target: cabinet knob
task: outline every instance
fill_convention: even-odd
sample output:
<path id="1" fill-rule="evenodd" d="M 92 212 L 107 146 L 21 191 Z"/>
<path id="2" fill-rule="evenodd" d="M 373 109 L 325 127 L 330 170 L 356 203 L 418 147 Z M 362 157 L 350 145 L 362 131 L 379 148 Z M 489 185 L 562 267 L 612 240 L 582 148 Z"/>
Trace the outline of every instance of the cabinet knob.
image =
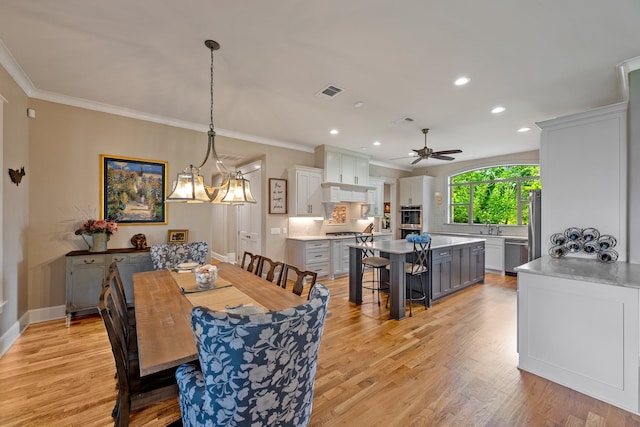
<path id="1" fill-rule="evenodd" d="M 82 261 L 86 264 L 91 264 L 95 262 L 95 259 L 91 259 L 90 261 L 88 260 L 84 260 Z"/>
<path id="2" fill-rule="evenodd" d="M 114 258 L 114 261 L 117 262 L 121 262 L 125 260 L 124 256 L 123 258 Z"/>

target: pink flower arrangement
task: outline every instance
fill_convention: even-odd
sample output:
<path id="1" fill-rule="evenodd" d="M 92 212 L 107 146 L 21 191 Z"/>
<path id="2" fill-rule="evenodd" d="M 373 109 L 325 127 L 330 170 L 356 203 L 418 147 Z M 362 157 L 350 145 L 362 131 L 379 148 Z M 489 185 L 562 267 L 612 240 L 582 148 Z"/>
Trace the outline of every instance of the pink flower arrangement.
<path id="1" fill-rule="evenodd" d="M 97 233 L 105 233 L 109 235 L 116 233 L 118 228 L 116 222 L 114 221 L 98 220 L 90 219 L 82 222 L 80 228 L 75 231 L 76 236 L 81 234 L 90 235 Z"/>

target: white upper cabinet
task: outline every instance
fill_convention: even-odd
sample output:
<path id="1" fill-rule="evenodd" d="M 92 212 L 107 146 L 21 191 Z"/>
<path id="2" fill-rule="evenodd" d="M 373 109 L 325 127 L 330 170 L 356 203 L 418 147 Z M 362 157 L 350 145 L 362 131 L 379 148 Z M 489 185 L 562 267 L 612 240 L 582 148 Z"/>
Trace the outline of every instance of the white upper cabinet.
<path id="1" fill-rule="evenodd" d="M 382 216 L 384 207 L 384 180 L 377 178 L 369 177 L 369 184 L 376 188 L 373 190 L 368 190 L 367 197 L 367 201 L 371 206 L 369 214 L 373 216 Z"/>
<path id="2" fill-rule="evenodd" d="M 422 206 L 424 199 L 424 176 L 412 176 L 414 177 L 399 178 L 400 196 L 400 206 Z"/>
<path id="3" fill-rule="evenodd" d="M 620 103 L 538 123 L 541 130 L 540 160 L 542 191 L 542 254 L 546 256 L 551 245 L 549 238 L 553 233 L 561 233 L 569 227 L 596 228 L 602 234 L 613 235 L 617 240 L 618 262 L 626 261 L 627 251 L 627 103 Z M 570 255 L 595 259 L 593 255 L 578 252 Z"/>
<path id="4" fill-rule="evenodd" d="M 289 198 L 290 207 L 289 208 L 291 216 L 324 216 L 322 201 L 322 189 L 321 184 L 323 175 L 321 169 L 298 166 L 294 166 L 289 172 L 289 180 L 291 187 L 291 194 Z"/>
<path id="5" fill-rule="evenodd" d="M 315 160 L 316 166 L 324 169 L 324 181 L 327 182 L 365 186 L 369 186 L 369 156 L 335 147 L 324 145 L 315 148 Z"/>

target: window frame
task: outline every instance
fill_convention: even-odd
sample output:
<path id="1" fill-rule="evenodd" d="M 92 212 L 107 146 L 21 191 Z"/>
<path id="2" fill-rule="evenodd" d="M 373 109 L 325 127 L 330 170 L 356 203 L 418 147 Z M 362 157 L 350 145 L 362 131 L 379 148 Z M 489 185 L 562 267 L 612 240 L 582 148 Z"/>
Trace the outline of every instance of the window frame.
<path id="1" fill-rule="evenodd" d="M 476 181 L 469 181 L 462 183 L 451 183 L 456 176 L 475 171 L 487 169 L 511 167 L 516 166 L 535 166 L 540 167 L 539 162 L 533 161 L 524 161 L 524 162 L 500 164 L 489 164 L 453 172 L 447 176 L 447 225 L 481 225 L 483 224 L 473 222 L 474 188 L 476 185 L 506 182 L 515 182 L 517 203 L 516 208 L 517 224 L 499 224 L 510 226 L 525 226 L 528 224 L 523 224 L 523 213 L 528 205 L 528 196 L 523 198 L 522 189 L 522 181 L 540 180 L 540 175 L 523 177 L 509 178 L 502 178 L 490 180 Z M 467 203 L 453 203 L 453 187 L 468 187 L 469 199 Z M 453 222 L 453 217 L 454 207 L 466 206 L 468 222 Z"/>

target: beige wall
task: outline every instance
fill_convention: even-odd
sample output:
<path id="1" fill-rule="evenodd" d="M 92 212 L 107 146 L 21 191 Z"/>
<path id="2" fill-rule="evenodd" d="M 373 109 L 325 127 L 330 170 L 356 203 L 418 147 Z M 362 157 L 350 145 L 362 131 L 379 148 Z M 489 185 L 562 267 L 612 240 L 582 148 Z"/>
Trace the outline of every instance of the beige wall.
<path id="1" fill-rule="evenodd" d="M 2 168 L 2 195 L 2 211 L 0 215 L 2 222 L 2 261 L 0 265 L 2 297 L 6 302 L 0 315 L 0 338 L 11 328 L 17 328 L 16 321 L 28 311 L 27 274 L 27 236 L 29 212 L 29 193 L 32 186 L 32 167 L 29 161 L 29 120 L 26 114 L 28 98 L 15 82 L 1 66 L 0 69 L 0 95 L 6 99 L 3 110 L 3 143 L 0 147 Z M 19 186 L 11 183 L 7 172 L 9 168 L 15 169 L 25 166 L 26 175 Z"/>

